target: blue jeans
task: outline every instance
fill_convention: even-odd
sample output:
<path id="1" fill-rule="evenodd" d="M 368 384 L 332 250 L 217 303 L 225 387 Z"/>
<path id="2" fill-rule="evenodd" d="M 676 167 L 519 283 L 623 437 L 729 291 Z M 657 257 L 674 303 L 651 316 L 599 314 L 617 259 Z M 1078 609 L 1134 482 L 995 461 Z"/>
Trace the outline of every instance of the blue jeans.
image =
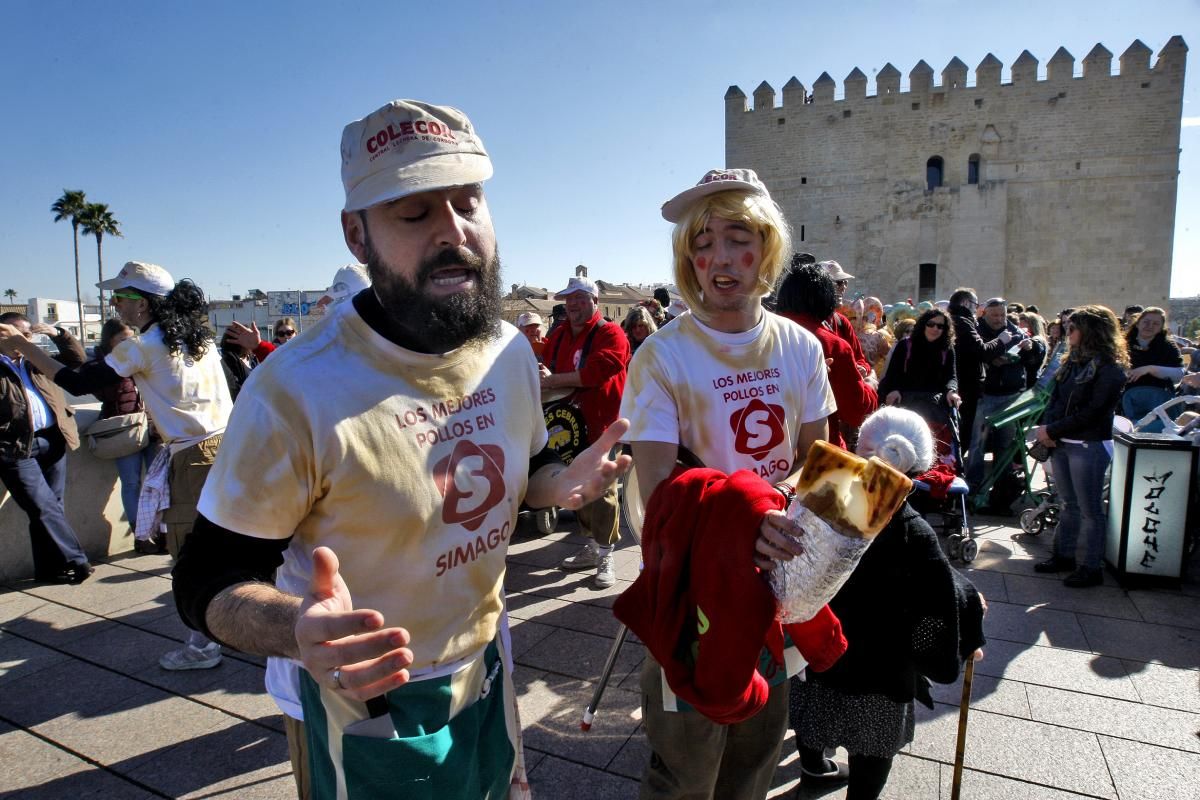
<path id="1" fill-rule="evenodd" d="M 1158 406 L 1168 401 L 1174 396 L 1172 392 L 1162 387 L 1146 386 L 1133 386 L 1126 389 L 1122 398 L 1121 407 L 1121 414 L 1135 424 L 1143 417 L 1151 412 Z M 1159 433 L 1163 431 L 1162 423 L 1157 418 L 1141 430 L 1148 433 Z"/>
<path id="2" fill-rule="evenodd" d="M 0 480 L 10 493 L 14 502 L 25 512 L 30 521 L 29 528 L 35 572 L 40 577 L 47 576 L 70 564 L 88 564 L 88 558 L 66 516 L 64 498 L 66 474 L 65 443 L 60 430 L 54 426 L 38 432 L 34 438 L 30 457 L 0 462 Z"/>
<path id="3" fill-rule="evenodd" d="M 121 499 L 125 516 L 131 527 L 136 524 L 143 473 L 149 468 L 160 447 L 156 441 L 142 450 L 116 459 L 116 466 L 121 485 Z"/>
<path id="4" fill-rule="evenodd" d="M 1015 436 L 1015 425 L 1011 424 L 992 429 L 988 436 L 987 417 L 1004 409 L 1016 399 L 1019 393 L 1003 395 L 994 395 L 984 394 L 979 400 L 973 425 L 973 431 L 970 438 L 971 448 L 967 459 L 966 474 L 965 478 L 972 491 L 977 491 L 986 478 L 985 453 L 990 451 L 995 458 L 1001 455 L 1011 444 Z M 992 463 L 992 469 L 996 470 L 996 462 Z"/>
<path id="5" fill-rule="evenodd" d="M 1078 538 L 1082 532 L 1085 544 L 1085 554 L 1079 564 L 1090 569 L 1101 568 L 1106 530 L 1106 517 L 1102 502 L 1105 471 L 1112 459 L 1103 442 L 1091 441 L 1080 444 L 1061 442 L 1051 450 L 1055 488 L 1061 500 L 1062 508 L 1055 538 L 1054 553 L 1061 558 L 1075 560 Z"/>

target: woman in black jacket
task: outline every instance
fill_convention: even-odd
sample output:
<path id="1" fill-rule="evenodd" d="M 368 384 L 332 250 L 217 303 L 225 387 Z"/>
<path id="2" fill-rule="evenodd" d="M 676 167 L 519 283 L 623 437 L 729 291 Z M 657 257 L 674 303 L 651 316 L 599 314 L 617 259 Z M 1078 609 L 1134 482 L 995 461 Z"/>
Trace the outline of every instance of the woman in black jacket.
<path id="1" fill-rule="evenodd" d="M 1185 373 L 1182 354 L 1174 342 L 1169 338 L 1166 313 L 1162 308 L 1152 307 L 1144 310 L 1136 317 L 1125 336 L 1131 369 L 1128 374 L 1128 383 L 1121 402 L 1122 414 L 1135 423 L 1174 396 L 1175 385 Z M 1155 420 L 1143 429 L 1147 432 L 1162 432 L 1162 422 Z"/>
<path id="2" fill-rule="evenodd" d="M 924 312 L 917 320 L 910 336 L 897 341 L 877 391 L 880 401 L 889 405 L 897 405 L 917 412 L 931 425 L 938 448 L 938 457 L 945 457 L 950 453 L 949 407 L 957 408 L 961 402 L 956 371 L 955 338 L 954 326 L 948 313 L 935 307 Z"/>
<path id="3" fill-rule="evenodd" d="M 1102 503 L 1103 478 L 1110 461 L 1113 420 L 1125 381 L 1129 360 L 1116 315 L 1105 306 L 1085 306 L 1073 312 L 1067 324 L 1068 350 L 1054 378 L 1053 391 L 1042 423 L 1035 431 L 1038 441 L 1050 448 L 1055 487 L 1063 503 L 1055 539 L 1053 556 L 1035 565 L 1036 572 L 1045 573 L 1073 570 L 1063 583 L 1069 587 L 1079 588 L 1103 584 L 1101 565 L 1107 519 Z M 1084 559 L 1076 566 L 1077 542 L 1082 532 L 1085 545 Z"/>
<path id="4" fill-rule="evenodd" d="M 844 778 L 848 771 L 822 755 L 825 747 L 844 746 L 849 753 L 847 800 L 874 800 L 884 788 L 895 754 L 914 739 L 914 699 L 932 708 L 929 682 L 954 683 L 967 657 L 982 657 L 982 618 L 987 605 L 972 584 L 953 569 L 942 552 L 934 531 L 906 502 L 876 538 L 830 606 L 840 620 L 850 647 L 827 672 L 809 672 L 805 681 L 792 680 L 790 722 L 795 731 L 804 780 Z M 923 472 L 933 460 L 932 438 L 925 422 L 915 412 L 885 407 L 868 418 L 860 429 L 858 452 L 864 456 L 874 455 L 912 476 Z"/>

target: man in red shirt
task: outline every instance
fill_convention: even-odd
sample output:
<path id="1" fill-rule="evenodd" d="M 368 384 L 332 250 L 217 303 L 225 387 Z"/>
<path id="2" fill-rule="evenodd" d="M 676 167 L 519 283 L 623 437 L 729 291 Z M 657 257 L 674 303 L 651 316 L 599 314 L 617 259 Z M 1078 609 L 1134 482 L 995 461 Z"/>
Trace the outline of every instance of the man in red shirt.
<path id="1" fill-rule="evenodd" d="M 565 301 L 568 323 L 557 327 L 545 342 L 541 372 L 542 391 L 573 389 L 569 401 L 578 407 L 585 421 L 588 446 L 596 441 L 618 417 L 626 375 L 626 365 L 630 357 L 628 341 L 618 324 L 605 321 L 597 308 L 598 290 L 594 282 L 584 277 L 572 277 L 565 289 L 555 295 L 553 299 Z M 596 568 L 594 583 L 597 588 L 609 588 L 616 582 L 612 551 L 619 536 L 617 491 L 614 484 L 596 501 L 578 510 L 581 533 L 592 538 L 578 554 L 564 559 L 560 566 L 568 572 Z"/>

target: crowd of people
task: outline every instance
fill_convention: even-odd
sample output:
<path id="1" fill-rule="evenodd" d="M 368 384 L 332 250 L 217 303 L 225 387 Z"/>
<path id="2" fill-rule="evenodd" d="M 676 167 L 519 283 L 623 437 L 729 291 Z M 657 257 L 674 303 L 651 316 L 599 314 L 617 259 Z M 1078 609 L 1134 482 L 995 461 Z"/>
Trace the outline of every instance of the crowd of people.
<path id="1" fill-rule="evenodd" d="M 823 439 L 917 477 L 939 462 L 960 464 L 973 488 L 1004 464 L 1016 432 L 989 421 L 1030 389 L 1049 395 L 1036 440 L 1050 451 L 1064 507 L 1051 558 L 1036 566 L 1078 587 L 1099 584 L 1104 517 L 1100 496 L 1116 412 L 1137 417 L 1198 382 L 1193 347 L 1172 338 L 1162 308 L 1128 309 L 1125 321 L 1099 305 L 1065 309 L 1048 325 L 1035 309 L 960 287 L 943 302 L 892 302 L 848 293 L 853 276 L 837 262 L 793 251 L 788 225 L 768 189 L 751 169 L 712 170 L 662 205 L 671 233 L 674 298 L 663 289 L 617 322 L 600 314 L 596 283 L 574 276 L 560 292 L 548 329 L 537 313 L 500 323 L 500 263 L 484 185 L 494 168 L 476 129 L 458 109 L 399 99 L 346 126 L 342 137 L 343 234 L 360 266 L 340 269 L 323 302 L 328 312 L 301 335 L 294 318 L 278 319 L 267 342 L 256 325 L 233 322 L 215 340 L 199 288 L 153 264 L 130 262 L 108 282 L 114 311 L 91 362 L 70 334 L 9 313 L 0 319 L 0 478 L 28 517 L 37 580 L 79 583 L 93 570 L 63 511 L 64 453 L 80 441 L 62 390 L 99 397 L 105 419 L 146 412 L 154 435 L 117 460 L 123 508 L 141 549 L 171 554 L 176 605 L 190 633 L 184 647 L 162 655 L 163 669 L 208 669 L 220 663 L 222 646 L 268 656 L 267 688 L 285 713 L 293 768 L 301 798 L 388 796 L 528 797 L 503 586 L 506 549 L 521 507 L 574 509 L 586 544 L 559 564 L 604 590 L 617 583 L 612 554 L 620 535 L 617 481 L 634 464 L 641 497 L 679 490 L 683 454 L 724 475 L 752 473 L 751 545 L 726 557 L 762 574 L 803 552 L 805 529 L 787 515 L 810 444 Z M 769 790 L 789 726 L 794 729 L 804 780 L 849 781 L 847 798 L 878 798 L 896 753 L 914 738 L 914 701 L 931 705 L 930 682 L 953 683 L 967 660 L 982 657 L 984 598 L 947 560 L 925 518 L 905 503 L 826 609 L 851 648 L 820 671 L 761 642 L 762 708 L 735 722 L 680 701 L 652 655 L 641 667 L 642 718 L 651 753 L 641 780 L 642 798 L 763 798 Z M 567 436 L 547 433 L 549 404 L 569 415 Z M 287 377 L 301 371 L 323 379 L 298 393 Z M 52 337 L 57 360 L 33 343 L 37 333 Z M 825 755 L 839 745 L 850 753 L 848 767 Z"/>

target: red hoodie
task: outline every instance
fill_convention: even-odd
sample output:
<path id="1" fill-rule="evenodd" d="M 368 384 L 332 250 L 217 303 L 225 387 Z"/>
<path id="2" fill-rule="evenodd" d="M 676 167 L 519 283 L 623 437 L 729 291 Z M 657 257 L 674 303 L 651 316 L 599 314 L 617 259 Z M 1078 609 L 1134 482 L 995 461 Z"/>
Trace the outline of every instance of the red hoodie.
<path id="1" fill-rule="evenodd" d="M 750 718 L 765 706 L 770 688 L 757 668 L 764 646 L 769 647 L 776 662 L 782 667 L 784 630 L 816 672 L 828 669 L 845 651 L 847 645 L 838 620 L 827 606 L 807 623 L 783 626 L 776 619 L 778 603 L 754 562 L 755 542 L 764 513 L 783 507 L 782 495 L 750 470 L 741 470 L 728 477 L 716 470 L 680 468 L 654 491 L 647 504 L 642 545 L 644 568 L 635 583 L 616 600 L 613 613 L 643 641 L 665 673 L 668 686 L 682 699 L 715 723 L 731 724 Z"/>

